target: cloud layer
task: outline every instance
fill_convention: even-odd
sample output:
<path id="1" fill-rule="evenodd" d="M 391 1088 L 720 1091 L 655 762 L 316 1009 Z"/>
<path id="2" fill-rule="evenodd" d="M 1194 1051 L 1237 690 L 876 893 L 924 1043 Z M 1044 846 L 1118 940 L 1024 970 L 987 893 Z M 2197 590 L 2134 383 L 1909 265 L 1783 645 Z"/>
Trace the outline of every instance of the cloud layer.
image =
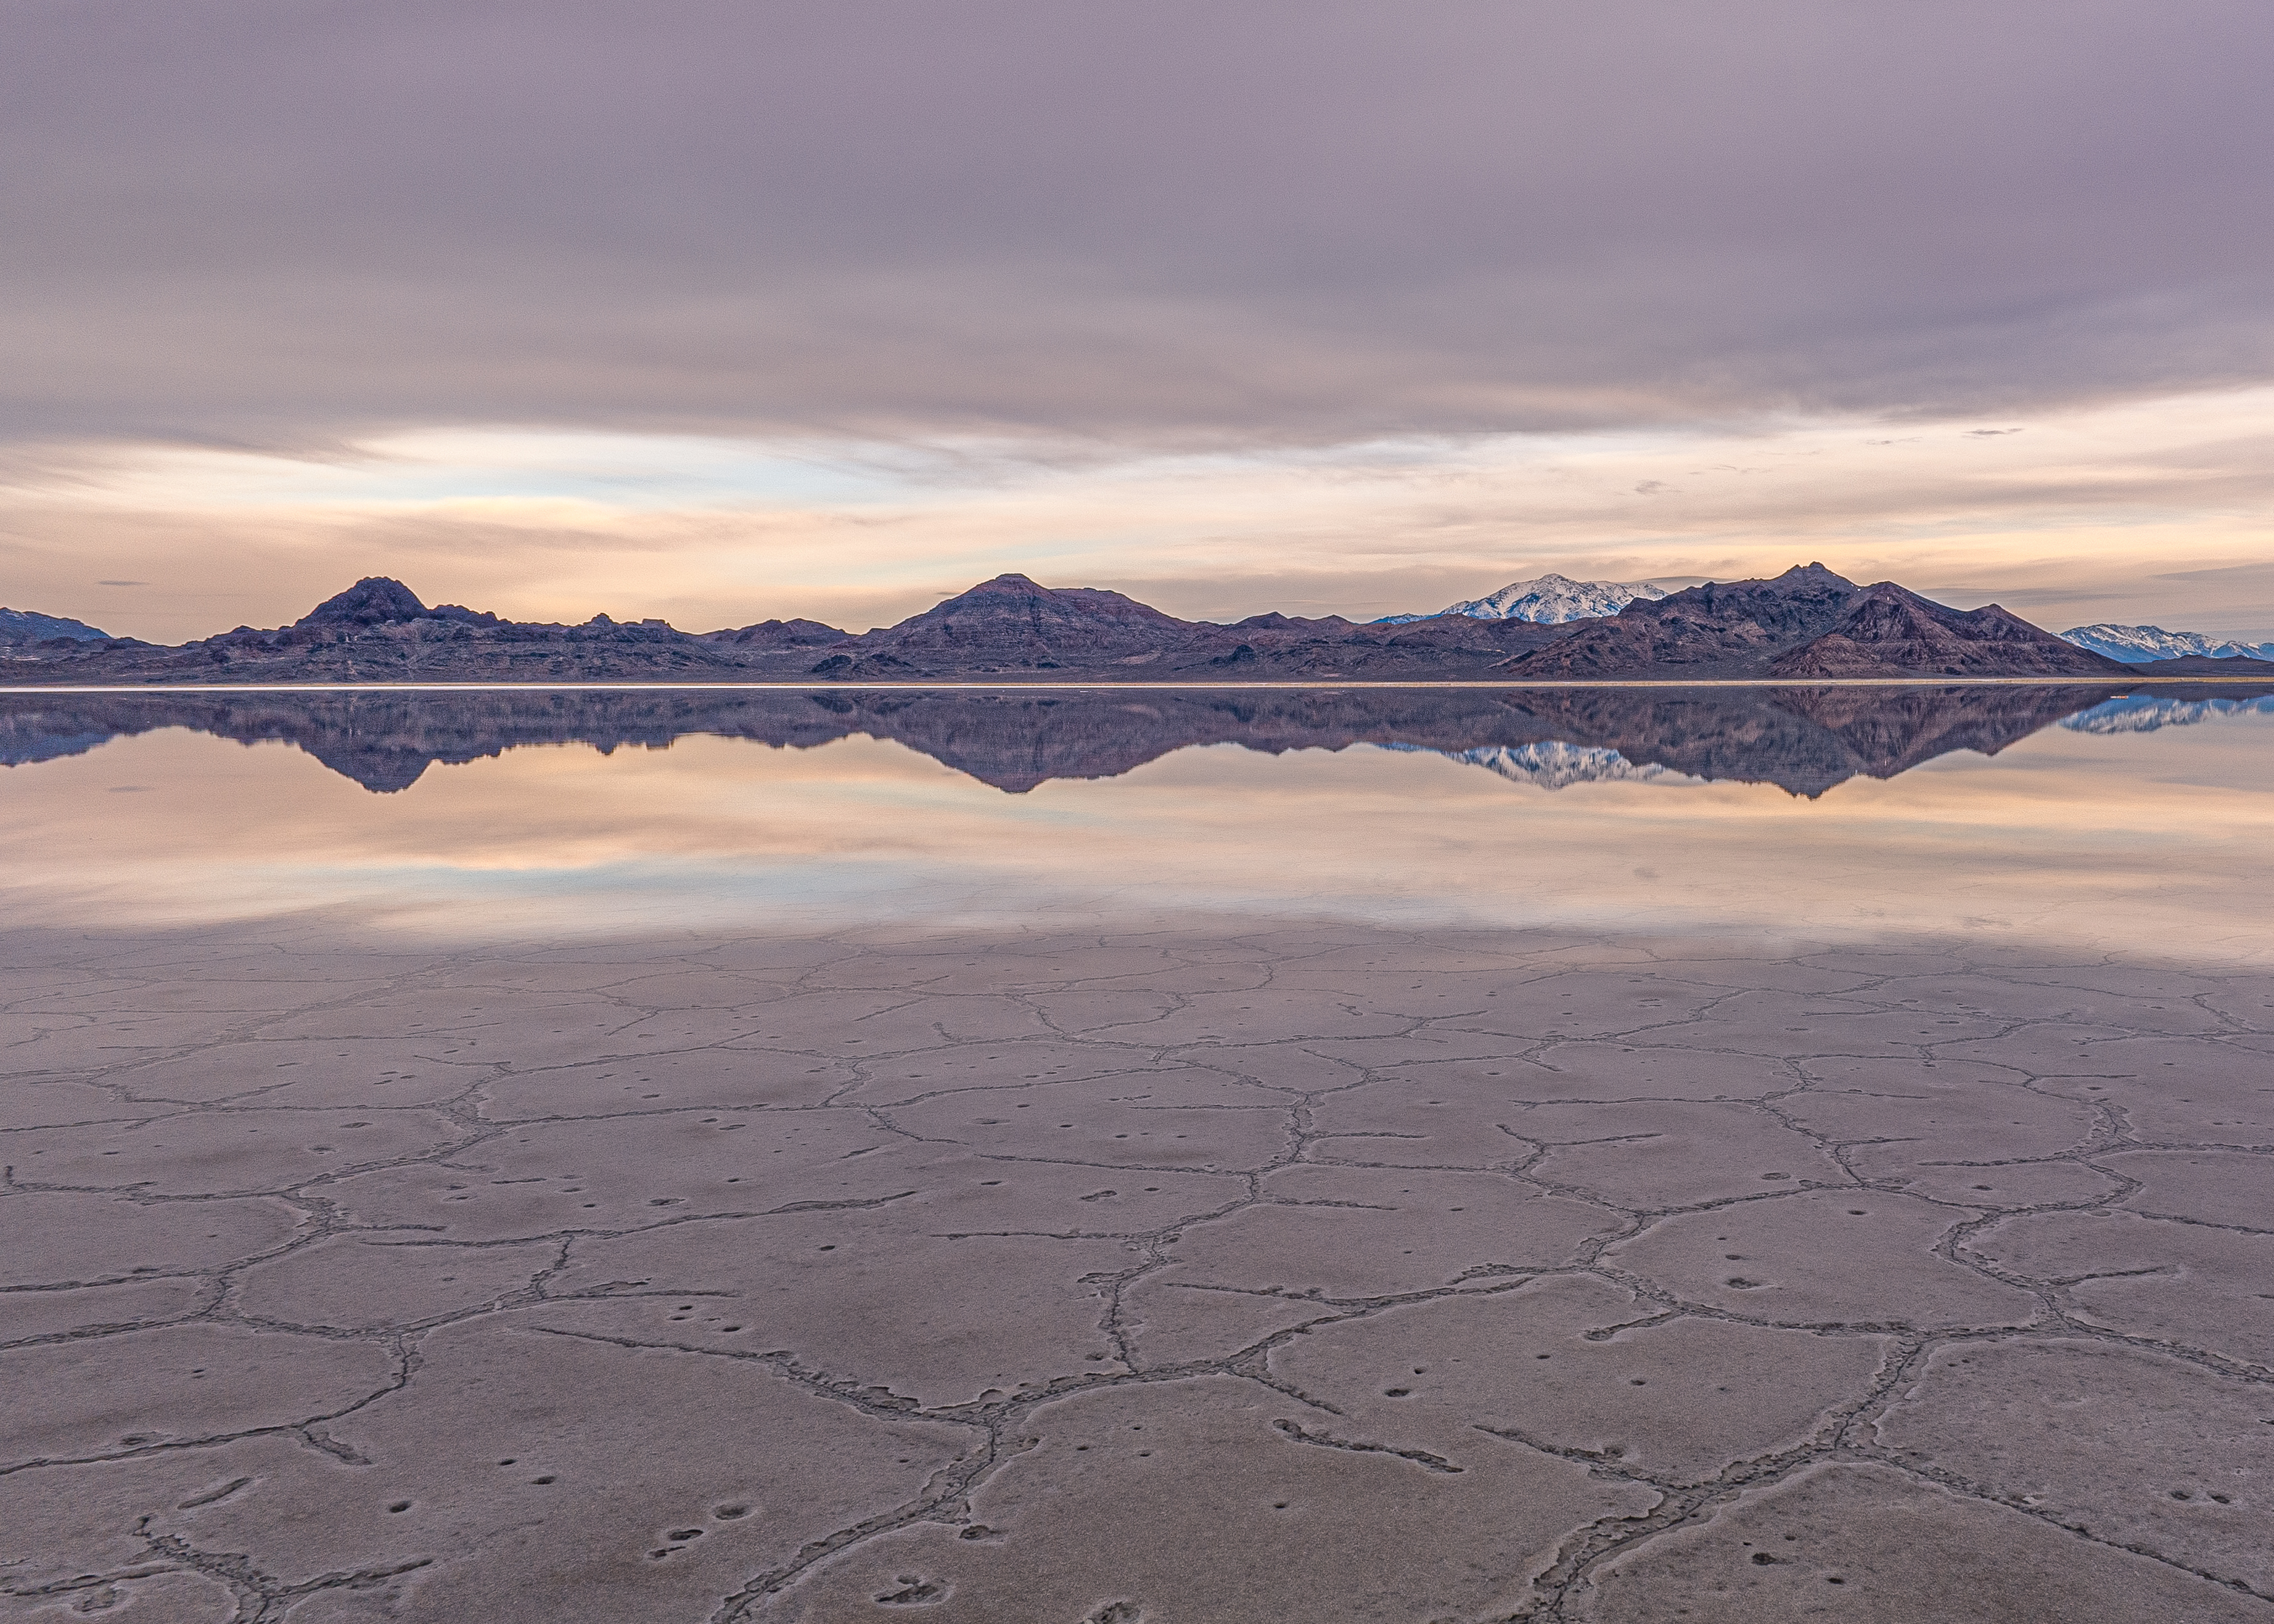
<path id="1" fill-rule="evenodd" d="M 2265 387 L 2274 377 L 2274 215 L 2263 206 L 2274 11 L 2255 0 L 1863 4 L 1859 0 L 1519 5 L 1488 0 L 1067 5 L 1060 0 L 192 0 L 139 10 L 26 0 L 0 24 L 0 598 L 169 638 L 280 618 L 372 569 L 519 614 L 661 613 L 696 626 L 782 613 L 885 621 L 1001 568 L 1127 587 L 1186 613 L 1427 608 L 1547 567 L 1621 576 L 1746 573 L 1806 557 L 2067 620 L 2158 616 L 2231 634 L 2274 632 Z"/>
<path id="2" fill-rule="evenodd" d="M 506 421 L 761 432 L 996 433 L 1180 445 L 1315 442 L 1395 433 L 1566 428 L 1780 410 L 2003 411 L 2261 380 L 2274 359 L 2262 162 L 2274 146 L 2273 12 L 2253 0 L 2039 4 L 1642 3 L 1557 7 L 1450 0 L 1070 6 L 1050 0 L 846 0 L 846 4 L 194 1 L 131 12 L 53 0 L 12 8 L 5 80 L 9 420 L 20 434 L 166 435 L 287 445 L 412 424 Z"/>

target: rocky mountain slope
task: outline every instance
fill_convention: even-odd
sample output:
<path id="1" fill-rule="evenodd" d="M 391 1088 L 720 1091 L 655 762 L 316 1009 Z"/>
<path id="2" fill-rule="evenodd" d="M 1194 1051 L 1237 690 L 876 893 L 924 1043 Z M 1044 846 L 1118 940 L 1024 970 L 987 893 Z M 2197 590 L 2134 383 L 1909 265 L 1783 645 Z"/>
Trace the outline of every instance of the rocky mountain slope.
<path id="1" fill-rule="evenodd" d="M 109 641 L 108 634 L 76 620 L 0 607 L 0 647 L 14 647 L 58 640 L 72 643 Z"/>
<path id="2" fill-rule="evenodd" d="M 1886 582 L 1863 590 L 1851 598 L 1839 622 L 1824 635 L 1771 662 L 1768 674 L 1788 678 L 1892 677 L 1926 673 L 1943 675 L 2094 675 L 2105 673 L 2110 663 L 2088 650 L 2078 650 L 1994 605 L 1968 613 L 1946 608 Z"/>
<path id="3" fill-rule="evenodd" d="M 1382 617 L 1369 625 L 1408 624 L 1441 616 L 1457 615 L 1489 620 L 1510 619 L 1552 625 L 1616 614 L 1627 603 L 1638 599 L 1656 599 L 1668 596 L 1668 590 L 1655 584 L 1574 581 L 1559 574 L 1550 573 L 1536 578 L 1514 583 L 1487 597 L 1454 605 L 1432 615 L 1409 614 Z"/>

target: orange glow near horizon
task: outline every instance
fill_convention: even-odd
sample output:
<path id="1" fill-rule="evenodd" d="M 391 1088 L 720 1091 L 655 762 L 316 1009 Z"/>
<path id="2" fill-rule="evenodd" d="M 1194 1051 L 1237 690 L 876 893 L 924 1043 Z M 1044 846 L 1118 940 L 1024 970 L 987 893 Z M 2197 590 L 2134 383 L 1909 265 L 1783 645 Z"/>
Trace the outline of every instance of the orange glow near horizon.
<path id="1" fill-rule="evenodd" d="M 857 737 L 805 750 L 704 737 L 602 756 L 582 745 L 523 748 L 463 766 L 433 766 L 407 792 L 377 797 L 284 744 L 245 746 L 170 729 L 0 774 L 0 827 L 16 853 L 0 895 L 20 926 L 139 929 L 304 916 L 312 923 L 437 938 L 974 925 L 1133 930 L 1178 921 L 1330 919 L 1446 929 L 1520 927 L 1836 943 L 1929 936 L 2217 962 L 2274 957 L 2262 919 L 2274 886 L 2274 718 L 2247 717 L 2115 738 L 2047 728 L 1991 760 L 1957 753 L 1886 782 L 1854 778 L 1811 802 L 1767 786 L 1599 782 L 1548 792 L 1440 756 L 1362 748 L 1264 756 L 1227 745 L 1183 750 L 1110 781 L 1059 780 L 1012 797 L 895 744 Z"/>

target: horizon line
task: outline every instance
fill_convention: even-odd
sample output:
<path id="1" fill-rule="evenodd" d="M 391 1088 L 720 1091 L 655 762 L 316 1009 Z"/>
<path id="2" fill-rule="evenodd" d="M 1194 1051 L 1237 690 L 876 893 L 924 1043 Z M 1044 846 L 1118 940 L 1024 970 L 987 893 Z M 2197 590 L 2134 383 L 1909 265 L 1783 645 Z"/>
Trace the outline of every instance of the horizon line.
<path id="1" fill-rule="evenodd" d="M 2200 676 L 2166 675 L 2122 679 L 2079 676 L 1918 677 L 1792 679 L 1734 679 L 1570 680 L 1524 682 L 1461 680 L 1257 681 L 1186 683 L 1133 681 L 740 683 L 618 682 L 177 683 L 94 685 L 0 684 L 0 698 L 14 694 L 50 695 L 533 692 L 968 692 L 972 693 L 1186 691 L 1322 691 L 1427 689 L 1519 691 L 1615 688 L 1771 688 L 1960 687 L 2217 687 L 2247 683 L 2274 687 L 2274 675 Z"/>

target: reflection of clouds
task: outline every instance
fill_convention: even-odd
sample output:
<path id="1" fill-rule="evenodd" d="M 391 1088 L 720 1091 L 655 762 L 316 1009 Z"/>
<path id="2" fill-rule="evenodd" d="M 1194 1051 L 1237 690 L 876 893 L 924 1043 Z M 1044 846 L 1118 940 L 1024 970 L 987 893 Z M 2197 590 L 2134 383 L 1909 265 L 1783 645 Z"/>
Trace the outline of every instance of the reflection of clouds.
<path id="1" fill-rule="evenodd" d="M 1056 780 L 1010 797 L 897 745 L 855 737 L 803 750 L 697 736 L 661 749 L 539 746 L 428 772 L 401 795 L 374 796 L 290 748 L 161 731 L 0 776 L 0 909 L 13 924 L 80 929 L 309 914 L 438 937 L 803 929 L 877 922 L 1141 929 L 1164 920 L 1339 918 L 1431 929 L 1480 924 L 1689 932 L 1748 939 L 1867 940 L 1915 933 L 2210 957 L 2273 954 L 2261 919 L 2274 878 L 2274 723 L 2262 708 L 2224 726 L 2105 735 L 2048 729 L 1987 758 L 1956 753 L 1892 780 L 1855 779 L 1811 801 L 1769 786 L 1696 784 L 1672 796 L 1594 756 L 1507 751 L 1509 764 L 1553 778 L 1559 759 L 1608 776 L 1565 778 L 1558 794 L 1518 795 L 1472 763 L 1421 749 L 1295 750 L 1272 757 L 1228 744 L 1186 749 L 1111 780 Z M 103 793 L 130 782 L 156 793 Z"/>
<path id="2" fill-rule="evenodd" d="M 2117 697 L 2063 720 L 2058 725 L 2071 731 L 2100 734 L 2150 733 L 2167 727 L 2195 725 L 2215 718 L 2247 715 L 2274 715 L 2274 694 L 2251 699 L 2181 699 L 2136 695 Z"/>

